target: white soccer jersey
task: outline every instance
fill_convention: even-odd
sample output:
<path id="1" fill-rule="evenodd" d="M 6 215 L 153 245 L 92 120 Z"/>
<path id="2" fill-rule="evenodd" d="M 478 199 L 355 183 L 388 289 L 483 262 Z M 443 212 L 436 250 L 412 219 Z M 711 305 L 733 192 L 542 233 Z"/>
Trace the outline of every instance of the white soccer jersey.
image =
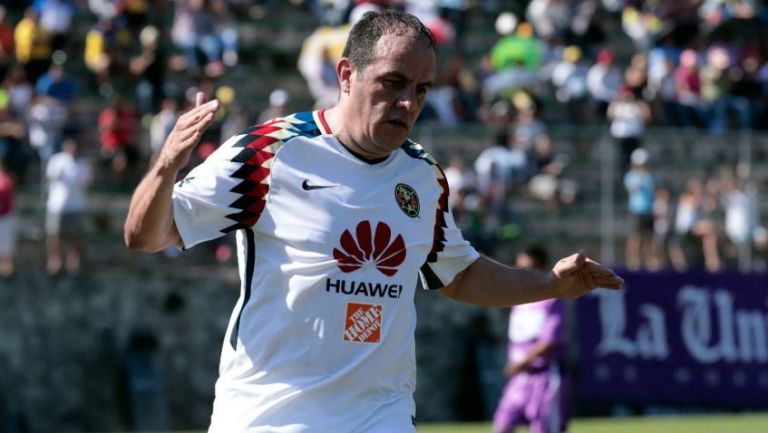
<path id="1" fill-rule="evenodd" d="M 321 111 L 300 113 L 258 125 L 229 140 L 174 187 L 174 218 L 185 248 L 236 230 L 242 293 L 233 312 L 223 348 L 210 429 L 211 433 L 297 433 L 301 432 L 368 433 L 414 432 L 415 350 L 414 346 L 415 310 L 413 299 L 419 273 L 426 288 L 442 287 L 480 256 L 460 235 L 447 206 L 447 183 L 439 166 L 420 146 L 409 141 L 383 161 L 371 165 L 354 156 L 332 135 Z"/>

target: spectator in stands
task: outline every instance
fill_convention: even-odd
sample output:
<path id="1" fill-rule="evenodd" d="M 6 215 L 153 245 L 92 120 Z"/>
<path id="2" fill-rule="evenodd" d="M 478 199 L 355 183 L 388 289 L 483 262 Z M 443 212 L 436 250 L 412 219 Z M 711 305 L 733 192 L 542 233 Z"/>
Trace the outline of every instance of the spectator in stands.
<path id="1" fill-rule="evenodd" d="M 628 235 L 626 242 L 626 265 L 629 270 L 636 270 L 642 268 L 656 270 L 660 266 L 656 258 L 653 244 L 654 224 L 654 205 L 656 182 L 648 167 L 649 154 L 645 148 L 636 148 L 631 155 L 631 168 L 624 176 L 623 182 L 628 195 L 628 218 L 629 222 Z"/>
<path id="2" fill-rule="evenodd" d="M 515 168 L 525 167 L 526 161 L 526 154 L 519 149 L 515 148 L 513 136 L 506 130 L 499 130 L 492 145 L 481 152 L 474 162 L 474 168 L 477 175 L 477 189 L 484 208 L 488 210 L 491 224 L 502 222 L 506 217 L 508 205 L 508 195 L 512 186 L 512 175 Z"/>
<path id="3" fill-rule="evenodd" d="M 28 141 L 32 149 L 34 149 L 43 166 L 46 164 L 53 154 L 60 152 L 64 129 L 68 115 L 66 106 L 58 100 L 44 95 L 40 95 L 35 97 L 26 113 L 25 119 L 28 127 Z"/>
<path id="4" fill-rule="evenodd" d="M 62 146 L 62 151 L 51 158 L 46 168 L 46 177 L 48 181 L 48 197 L 46 209 L 47 261 L 46 269 L 50 275 L 58 274 L 62 267 L 62 248 L 66 249 L 64 265 L 69 274 L 76 274 L 80 272 L 85 249 L 85 238 L 88 220 L 87 207 L 87 190 L 94 178 L 91 167 L 87 160 L 79 154 L 79 144 L 74 139 L 66 139 Z"/>
<path id="5" fill-rule="evenodd" d="M 526 18 L 533 26 L 538 36 L 547 40 L 554 39 L 563 40 L 571 24 L 573 8 L 568 0 L 531 0 L 528 4 L 526 12 Z"/>
<path id="6" fill-rule="evenodd" d="M 339 89 L 335 67 L 342 54 L 351 26 L 360 19 L 365 12 L 379 10 L 378 6 L 366 3 L 355 7 L 350 14 L 348 23 L 333 26 L 325 25 L 319 27 L 309 35 L 302 45 L 297 65 L 299 71 L 306 81 L 310 93 L 315 101 L 315 108 L 328 108 L 334 105 L 338 99 Z"/>
<path id="7" fill-rule="evenodd" d="M 648 58 L 649 62 L 649 67 L 646 99 L 650 101 L 652 105 L 654 114 L 654 118 L 658 119 L 660 125 L 667 126 L 677 126 L 680 122 L 677 121 L 678 113 L 676 98 L 677 89 L 676 86 L 676 80 L 673 73 L 675 68 L 673 60 L 667 57 L 660 51 L 651 50 Z"/>
<path id="8" fill-rule="evenodd" d="M 550 209 L 556 209 L 563 205 L 571 205 L 576 201 L 579 191 L 579 183 L 572 179 L 564 178 L 562 174 L 570 159 L 565 153 L 554 153 L 551 140 L 547 139 L 540 139 L 535 141 L 532 150 L 529 154 L 529 163 L 532 169 L 532 176 L 528 182 L 528 192 L 534 198 L 544 202 Z"/>
<path id="9" fill-rule="evenodd" d="M 2 83 L 2 90 L 7 94 L 10 109 L 16 116 L 23 117 L 32 100 L 34 93 L 34 87 L 27 81 L 24 69 L 19 65 L 15 65 L 8 71 Z"/>
<path id="10" fill-rule="evenodd" d="M 512 96 L 512 102 L 516 112 L 515 120 L 509 127 L 510 131 L 514 137 L 515 146 L 526 155 L 526 159 L 530 166 L 535 166 L 535 147 L 537 142 L 550 140 L 545 124 L 539 117 L 539 108 L 537 103 L 529 93 L 522 91 L 517 91 Z"/>
<path id="11" fill-rule="evenodd" d="M 17 62 L 24 67 L 26 75 L 30 83 L 35 83 L 40 76 L 48 69 L 51 60 L 52 48 L 51 35 L 39 24 L 39 16 L 33 8 L 28 8 L 25 12 L 23 17 L 17 24 L 14 30 L 15 51 Z"/>
<path id="12" fill-rule="evenodd" d="M 232 13 L 230 3 L 224 0 L 211 0 L 210 7 L 214 17 L 214 30 L 220 46 L 220 58 L 226 67 L 232 67 L 238 64 L 239 58 L 238 49 L 239 51 L 239 36 L 236 24 L 236 18 Z"/>
<path id="13" fill-rule="evenodd" d="M 729 175 L 723 179 L 722 204 L 725 215 L 724 230 L 728 244 L 726 250 L 731 257 L 739 258 L 740 269 L 745 270 L 747 250 L 751 247 L 754 232 L 758 225 L 757 212 L 754 189 L 745 178 Z"/>
<path id="14" fill-rule="evenodd" d="M 586 79 L 589 68 L 582 58 L 582 50 L 577 46 L 567 46 L 562 50 L 561 59 L 553 67 L 551 77 L 556 99 L 560 102 L 566 104 L 570 123 L 582 124 L 588 119 L 589 115 L 587 108 L 587 92 Z"/>
<path id="15" fill-rule="evenodd" d="M 450 64 L 442 78 L 442 83 L 443 91 L 450 95 L 452 114 L 459 122 L 474 122 L 478 121 L 480 107 L 482 98 L 479 80 L 474 71 L 467 66 L 467 60 L 462 56 L 458 55 L 453 57 Z"/>
<path id="16" fill-rule="evenodd" d="M 648 57 L 643 53 L 637 53 L 632 56 L 629 66 L 624 70 L 624 85 L 639 99 L 644 99 L 647 93 L 646 89 L 648 82 Z"/>
<path id="17" fill-rule="evenodd" d="M 219 77 L 225 72 L 224 64 L 221 58 L 221 43 L 217 34 L 215 16 L 204 0 L 174 0 L 175 10 L 174 19 L 171 31 L 171 39 L 178 50 L 182 53 L 182 57 L 175 57 L 174 66 L 176 70 L 187 69 L 195 74 L 198 70 L 210 77 Z"/>
<path id="18" fill-rule="evenodd" d="M 486 100 L 491 101 L 498 97 L 507 96 L 518 90 L 529 89 L 538 86 L 540 79 L 538 73 L 542 65 L 542 49 L 540 41 L 534 35 L 533 27 L 527 22 L 517 24 L 513 34 L 502 35 L 501 39 L 494 44 L 490 53 L 490 63 L 493 69 L 492 74 L 487 77 L 483 85 L 483 93 Z M 508 31 L 504 24 L 498 24 L 502 31 Z"/>
<path id="19" fill-rule="evenodd" d="M 88 0 L 88 7 L 91 13 L 95 15 L 98 21 L 105 19 L 113 20 L 119 17 L 121 11 L 120 7 L 123 0 Z"/>
<path id="20" fill-rule="evenodd" d="M 166 53 L 159 41 L 160 35 L 159 29 L 153 26 L 147 26 L 141 30 L 138 37 L 140 44 L 139 50 L 129 60 L 128 65 L 132 79 L 136 86 L 136 93 L 139 112 L 143 114 L 151 113 L 157 110 L 164 95 L 165 78 L 167 59 Z"/>
<path id="21" fill-rule="evenodd" d="M 7 12 L 5 6 L 0 5 L 0 77 L 5 77 L 7 72 L 10 68 L 14 61 L 14 26 L 8 19 Z"/>
<path id="22" fill-rule="evenodd" d="M 13 174 L 17 183 L 23 181 L 27 165 L 27 154 L 24 141 L 26 130 L 25 126 L 22 120 L 11 111 L 8 104 L 7 97 L 4 101 L 0 101 L 0 161 L 4 162 L 7 170 Z"/>
<path id="23" fill-rule="evenodd" d="M 114 90 L 113 89 L 114 72 L 121 69 L 121 39 L 120 30 L 116 27 L 115 18 L 102 18 L 91 27 L 86 36 L 84 50 L 84 60 L 86 67 L 94 73 L 102 96 L 111 96 Z"/>
<path id="24" fill-rule="evenodd" d="M 616 97 L 623 81 L 622 72 L 614 63 L 614 55 L 609 49 L 602 49 L 597 56 L 597 62 L 589 68 L 586 80 L 587 88 L 595 106 L 595 112 L 598 119 L 602 119 L 606 115 L 607 107 Z"/>
<path id="25" fill-rule="evenodd" d="M 65 50 L 71 34 L 73 18 L 75 13 L 76 6 L 74 0 L 34 0 L 34 6 L 36 11 L 40 17 L 40 26 L 51 35 L 51 51 Z"/>
<path id="26" fill-rule="evenodd" d="M 680 194 L 675 214 L 675 235 L 670 252 L 670 258 L 676 270 L 681 271 L 688 269 L 690 260 L 687 250 L 694 248 L 702 253 L 704 266 L 711 273 L 720 270 L 721 262 L 718 247 L 718 229 L 712 215 L 716 208 L 716 201 L 707 194 L 702 181 L 697 178 L 692 178 L 687 182 L 686 189 Z"/>
<path id="27" fill-rule="evenodd" d="M 0 160 L 0 277 L 5 278 L 13 274 L 14 270 L 14 260 L 16 248 L 16 241 L 18 229 L 14 206 L 14 180 L 12 174 L 7 170 L 2 160 Z"/>
<path id="28" fill-rule="evenodd" d="M 644 2 L 634 2 L 641 4 L 636 6 L 631 4 L 626 5 L 623 10 L 621 16 L 622 26 L 625 32 L 633 41 L 638 51 L 643 51 L 648 49 L 664 28 L 664 24 L 660 18 L 651 11 L 646 9 Z"/>
<path id="29" fill-rule="evenodd" d="M 676 84 L 676 97 L 678 126 L 687 127 L 697 127 L 702 124 L 701 113 L 702 109 L 701 96 L 701 83 L 697 53 L 692 49 L 686 49 L 680 55 L 680 63 L 674 73 Z"/>
<path id="30" fill-rule="evenodd" d="M 610 122 L 610 133 L 614 140 L 619 152 L 619 168 L 623 174 L 629 169 L 631 154 L 642 145 L 642 138 L 645 133 L 646 125 L 651 119 L 651 113 L 649 105 L 642 99 L 638 98 L 628 87 L 624 86 L 619 91 L 616 99 L 609 104 L 607 111 L 607 118 Z"/>
<path id="31" fill-rule="evenodd" d="M 501 24 L 497 25 L 497 31 L 502 31 L 501 38 L 491 48 L 491 64 L 496 72 L 501 72 L 509 68 L 521 66 L 535 72 L 541 68 L 543 57 L 541 42 L 534 33 L 532 25 L 526 22 L 522 22 L 513 25 L 510 29 Z"/>
<path id="32" fill-rule="evenodd" d="M 47 72 L 42 75 L 35 84 L 36 94 L 47 96 L 57 100 L 67 107 L 76 95 L 77 89 L 75 81 L 66 74 L 63 63 L 53 62 Z"/>
<path id="33" fill-rule="evenodd" d="M 504 368 L 504 375 L 508 380 L 493 418 L 493 433 L 513 433 L 518 426 L 528 425 L 533 433 L 558 433 L 566 431 L 570 414 L 570 381 L 563 370 L 566 336 L 566 306 L 563 300 L 551 299 L 527 304 L 512 306 L 509 317 L 507 362 Z M 515 267 L 542 270 L 547 269 L 547 253 L 542 247 L 532 246 L 516 256 Z"/>
<path id="34" fill-rule="evenodd" d="M 731 81 L 728 75 L 728 70 L 730 66 L 730 57 L 728 52 L 725 47 L 719 46 L 712 46 L 707 51 L 705 58 L 705 63 L 700 72 L 701 86 L 701 98 L 706 114 L 707 121 L 710 132 L 717 134 L 723 133 L 728 124 L 728 109 L 729 105 Z"/>
<path id="35" fill-rule="evenodd" d="M 112 103 L 100 112 L 97 120 L 101 145 L 100 150 L 102 161 L 111 168 L 111 180 L 119 187 L 126 187 L 129 180 L 130 171 L 138 160 L 139 154 L 136 144 L 136 136 L 138 125 L 137 115 L 131 106 L 126 102 L 122 96 L 118 95 L 112 99 Z"/>
<path id="36" fill-rule="evenodd" d="M 757 58 L 751 55 L 745 57 L 740 64 L 736 65 L 729 70 L 729 76 L 731 80 L 731 96 L 730 105 L 732 109 L 736 114 L 737 126 L 741 129 L 752 129 L 754 121 L 754 113 L 758 105 L 762 91 L 762 87 L 757 75 L 759 66 Z"/>

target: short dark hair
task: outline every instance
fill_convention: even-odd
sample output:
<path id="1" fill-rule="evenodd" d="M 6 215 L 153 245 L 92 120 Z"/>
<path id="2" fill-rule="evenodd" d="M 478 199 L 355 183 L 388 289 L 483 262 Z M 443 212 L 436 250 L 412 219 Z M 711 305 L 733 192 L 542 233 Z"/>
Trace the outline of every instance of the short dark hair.
<path id="1" fill-rule="evenodd" d="M 379 12 L 368 12 L 352 27 L 342 55 L 347 59 L 361 72 L 372 62 L 376 44 L 383 35 L 393 33 L 400 35 L 411 34 L 416 39 L 425 39 L 429 46 L 434 49 L 436 45 L 436 41 L 431 31 L 415 16 L 398 10 L 388 9 Z"/>
<path id="2" fill-rule="evenodd" d="M 543 246 L 536 244 L 532 244 L 525 249 L 523 253 L 531 258 L 533 262 L 534 267 L 540 269 L 544 269 L 548 264 L 548 255 L 545 248 Z"/>

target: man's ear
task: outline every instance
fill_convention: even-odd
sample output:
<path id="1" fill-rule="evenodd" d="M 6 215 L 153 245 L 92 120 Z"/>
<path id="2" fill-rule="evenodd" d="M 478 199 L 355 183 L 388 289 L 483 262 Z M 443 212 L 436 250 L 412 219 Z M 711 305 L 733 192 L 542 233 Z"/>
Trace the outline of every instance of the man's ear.
<path id="1" fill-rule="evenodd" d="M 354 68 L 350 61 L 346 58 L 341 58 L 337 64 L 336 69 L 337 75 L 339 80 L 341 92 L 344 93 L 349 93 L 351 88 L 351 80 L 354 73 Z"/>

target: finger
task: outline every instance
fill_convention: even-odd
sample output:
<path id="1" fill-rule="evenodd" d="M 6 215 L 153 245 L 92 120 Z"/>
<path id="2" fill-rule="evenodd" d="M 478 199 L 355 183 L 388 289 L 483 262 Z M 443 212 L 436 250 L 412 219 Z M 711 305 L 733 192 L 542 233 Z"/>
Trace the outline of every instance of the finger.
<path id="1" fill-rule="evenodd" d="M 615 275 L 611 275 L 609 276 L 605 276 L 595 277 L 594 280 L 597 286 L 606 288 L 615 289 L 620 289 L 623 285 L 624 282 L 623 279 Z"/>
<path id="2" fill-rule="evenodd" d="M 195 129 L 190 128 L 179 131 L 176 137 L 177 138 L 177 142 L 184 146 L 188 145 L 188 142 L 193 139 L 193 138 L 197 132 Z"/>
<path id="3" fill-rule="evenodd" d="M 205 97 L 203 93 L 204 92 L 198 91 L 196 94 L 195 108 L 196 107 L 198 107 L 202 105 L 205 101 Z"/>
<path id="4" fill-rule="evenodd" d="M 587 259 L 587 258 L 583 252 L 584 251 L 580 251 L 573 255 L 575 256 L 574 261 L 576 265 L 577 269 L 578 268 L 582 267 Z"/>
<path id="5" fill-rule="evenodd" d="M 196 142 L 203 134 L 214 118 L 214 113 L 208 113 L 207 115 L 200 119 L 195 123 L 189 123 L 180 128 L 177 132 L 177 137 L 180 142 L 184 142 L 191 139 Z"/>
<path id="6" fill-rule="evenodd" d="M 214 99 L 202 105 L 193 108 L 179 117 L 177 124 L 184 126 L 191 123 L 195 123 L 203 117 L 209 113 L 215 113 L 218 109 L 219 105 L 218 100 Z"/>
<path id="7" fill-rule="evenodd" d="M 199 131 L 204 132 L 213 120 L 215 117 L 216 109 L 212 109 L 214 110 L 179 119 L 174 127 L 174 132 L 179 133 L 186 131 Z"/>
<path id="8" fill-rule="evenodd" d="M 597 265 L 602 266 L 600 263 L 591 258 L 587 257 L 585 257 L 585 261 L 589 263 Z"/>
<path id="9" fill-rule="evenodd" d="M 567 257 L 560 260 L 555 267 L 557 275 L 562 276 L 568 276 L 573 274 L 579 270 L 578 260 L 579 252 Z"/>

